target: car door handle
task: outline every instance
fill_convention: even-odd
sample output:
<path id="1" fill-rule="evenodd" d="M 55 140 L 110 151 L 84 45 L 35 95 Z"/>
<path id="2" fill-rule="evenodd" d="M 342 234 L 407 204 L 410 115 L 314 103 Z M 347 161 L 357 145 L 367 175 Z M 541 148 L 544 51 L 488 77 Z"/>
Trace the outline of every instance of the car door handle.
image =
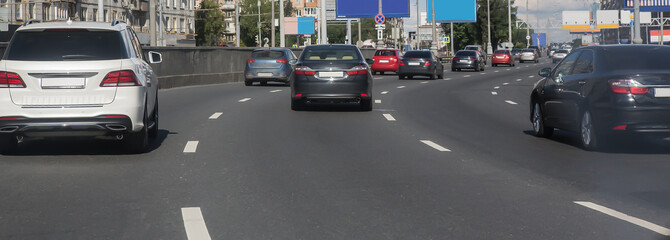
<path id="1" fill-rule="evenodd" d="M 577 82 L 581 85 L 585 85 L 586 83 L 586 81 L 582 81 L 584 80 Z"/>
<path id="2" fill-rule="evenodd" d="M 560 93 L 564 90 L 561 88 L 556 88 L 553 90 L 557 93 Z"/>

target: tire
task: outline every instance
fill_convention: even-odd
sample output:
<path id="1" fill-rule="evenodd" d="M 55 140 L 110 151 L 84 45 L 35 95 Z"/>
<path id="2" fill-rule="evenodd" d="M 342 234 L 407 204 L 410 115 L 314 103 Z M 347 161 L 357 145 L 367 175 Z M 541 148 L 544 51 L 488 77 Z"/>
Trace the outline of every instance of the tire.
<path id="1" fill-rule="evenodd" d="M 413 75 L 408 75 L 408 77 L 407 75 L 408 79 L 413 79 Z"/>
<path id="2" fill-rule="evenodd" d="M 366 100 L 361 100 L 360 103 L 360 110 L 363 111 L 371 111 L 372 109 L 372 100 L 370 99 Z"/>
<path id="3" fill-rule="evenodd" d="M 442 72 L 443 73 L 438 75 L 438 79 L 443 79 L 444 77 L 444 73 Z"/>
<path id="4" fill-rule="evenodd" d="M 148 123 L 148 119 L 146 115 L 146 109 L 143 118 L 144 127 L 138 132 L 128 132 L 125 137 L 125 142 L 124 140 L 125 147 L 128 152 L 138 154 L 146 152 L 148 144 L 148 138 L 149 136 L 147 124 Z"/>
<path id="5" fill-rule="evenodd" d="M 452 72 L 456 71 L 458 71 L 454 68 L 451 69 Z"/>
<path id="6" fill-rule="evenodd" d="M 593 119 L 591 114 L 589 110 L 585 110 L 582 114 L 580 119 L 579 130 L 579 134 L 581 146 L 586 150 L 591 151 L 596 150 L 602 147 L 603 145 L 602 139 L 599 134 L 595 130 Z"/>
<path id="7" fill-rule="evenodd" d="M 16 152 L 18 148 L 18 141 L 14 135 L 10 134 L 3 134 L 1 135 L 0 136 L 0 153 L 4 155 L 8 154 L 12 154 Z"/>
<path id="8" fill-rule="evenodd" d="M 481 69 L 479 70 L 484 71 L 485 71 L 485 65 L 482 65 Z"/>
<path id="9" fill-rule="evenodd" d="M 406 77 L 403 75 L 398 75 L 398 79 L 402 80 L 403 79 Z"/>
<path id="10" fill-rule="evenodd" d="M 302 111 L 304 108 L 304 102 L 301 100 L 292 99 L 291 102 L 291 109 L 294 111 Z"/>
<path id="11" fill-rule="evenodd" d="M 437 78 L 436 69 L 429 77 L 430 80 L 435 80 Z"/>
<path id="12" fill-rule="evenodd" d="M 154 139 L 158 136 L 159 124 L 159 113 L 158 111 L 159 107 L 158 102 L 158 98 L 156 97 L 154 110 L 152 115 L 153 127 L 149 129 L 148 134 L 149 138 Z"/>
<path id="13" fill-rule="evenodd" d="M 245 81 L 245 86 L 252 86 L 253 83 L 250 81 Z"/>
<path id="14" fill-rule="evenodd" d="M 498 65 L 496 64 L 492 64 L 492 67 L 496 67 Z"/>
<path id="15" fill-rule="evenodd" d="M 287 83 L 286 81 L 284 85 L 287 87 L 290 87 L 291 85 L 290 81 L 287 81 Z"/>
<path id="16" fill-rule="evenodd" d="M 548 138 L 552 136 L 554 131 L 554 128 L 545 126 L 543 118 L 543 113 L 541 108 L 540 107 L 539 103 L 535 103 L 533 107 L 532 118 L 533 131 L 535 136 L 538 137 L 543 137 Z"/>

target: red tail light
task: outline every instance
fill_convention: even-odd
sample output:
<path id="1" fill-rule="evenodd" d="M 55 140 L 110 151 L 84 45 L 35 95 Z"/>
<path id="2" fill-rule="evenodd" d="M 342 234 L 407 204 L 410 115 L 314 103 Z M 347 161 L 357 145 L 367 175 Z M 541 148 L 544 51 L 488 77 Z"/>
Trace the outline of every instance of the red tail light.
<path id="1" fill-rule="evenodd" d="M 246 63 L 254 63 L 255 61 L 255 59 L 248 58 L 250 59 L 247 59 Z"/>
<path id="2" fill-rule="evenodd" d="M 103 117 L 108 118 L 127 118 L 127 116 L 123 115 L 106 115 Z"/>
<path id="3" fill-rule="evenodd" d="M 295 97 L 301 97 L 304 95 L 302 94 L 295 94 Z"/>
<path id="4" fill-rule="evenodd" d="M 404 66 L 405 65 L 403 61 L 399 61 L 398 64 L 400 66 Z"/>
<path id="5" fill-rule="evenodd" d="M 649 89 L 646 87 L 642 87 L 640 83 L 634 80 L 617 80 L 615 81 L 610 81 L 610 87 L 613 92 L 616 93 L 629 94 L 627 93 L 635 94 L 639 95 L 647 93 Z"/>
<path id="6" fill-rule="evenodd" d="M 16 120 L 19 118 L 17 117 L 0 117 L 0 120 Z"/>
<path id="7" fill-rule="evenodd" d="M 282 58 L 275 61 L 278 63 L 288 63 L 288 60 L 284 58 Z"/>
<path id="8" fill-rule="evenodd" d="M 431 62 L 430 61 L 426 61 L 428 62 L 425 62 L 424 66 L 426 67 L 431 66 Z"/>
<path id="9" fill-rule="evenodd" d="M 366 67 L 362 66 L 358 66 L 351 69 L 352 70 L 347 71 L 347 75 L 366 75 L 368 72 Z"/>
<path id="10" fill-rule="evenodd" d="M 457 57 L 454 57 L 452 60 L 453 62 L 461 60 Z"/>
<path id="11" fill-rule="evenodd" d="M 627 125 L 618 125 L 612 128 L 614 130 L 625 130 L 627 129 Z"/>
<path id="12" fill-rule="evenodd" d="M 295 75 L 303 75 L 312 76 L 316 74 L 316 71 L 314 71 L 310 68 L 309 67 L 299 66 L 301 67 L 297 67 L 295 71 Z"/>
<path id="13" fill-rule="evenodd" d="M 17 73 L 0 71 L 0 88 L 24 88 L 26 87 L 24 82 L 20 76 Z"/>
<path id="14" fill-rule="evenodd" d="M 362 92 L 361 97 L 368 97 L 368 94 L 363 93 Z"/>
<path id="15" fill-rule="evenodd" d="M 476 61 L 476 58 L 472 57 L 470 57 L 469 60 L 472 61 Z"/>
<path id="16" fill-rule="evenodd" d="M 130 70 L 124 70 L 120 71 L 116 71 L 108 73 L 103 80 L 100 85 L 100 87 L 114 87 L 137 86 L 141 86 L 141 85 L 134 72 Z"/>

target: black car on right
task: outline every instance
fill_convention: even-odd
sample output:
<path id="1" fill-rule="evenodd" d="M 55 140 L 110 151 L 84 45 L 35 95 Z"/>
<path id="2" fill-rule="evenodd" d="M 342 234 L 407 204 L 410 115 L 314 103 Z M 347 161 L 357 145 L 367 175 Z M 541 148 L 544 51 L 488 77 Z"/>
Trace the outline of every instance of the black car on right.
<path id="1" fill-rule="evenodd" d="M 634 136 L 638 134 L 655 135 L 662 137 L 670 137 L 670 57 L 670 47 L 651 45 L 612 45 L 610 46 L 595 46 L 580 48 L 572 52 L 554 68 L 543 68 L 538 74 L 544 78 L 535 84 L 530 97 L 530 119 L 532 123 L 534 135 L 541 137 L 550 137 L 556 128 L 578 133 L 582 147 L 588 150 L 600 149 L 606 146 L 608 140 L 617 135 Z"/>

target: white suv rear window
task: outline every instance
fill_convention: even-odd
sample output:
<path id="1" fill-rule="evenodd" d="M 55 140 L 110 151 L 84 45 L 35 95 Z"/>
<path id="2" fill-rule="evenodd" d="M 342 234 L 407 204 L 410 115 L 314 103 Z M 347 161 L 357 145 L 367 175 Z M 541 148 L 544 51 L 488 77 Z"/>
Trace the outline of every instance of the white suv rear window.
<path id="1" fill-rule="evenodd" d="M 76 61 L 109 60 L 122 59 L 127 58 L 127 54 L 123 44 L 121 32 L 115 31 L 95 31 L 63 29 L 49 29 L 47 30 L 38 32 L 34 31 L 17 31 L 13 37 L 8 47 L 5 60 L 31 61 Z"/>

